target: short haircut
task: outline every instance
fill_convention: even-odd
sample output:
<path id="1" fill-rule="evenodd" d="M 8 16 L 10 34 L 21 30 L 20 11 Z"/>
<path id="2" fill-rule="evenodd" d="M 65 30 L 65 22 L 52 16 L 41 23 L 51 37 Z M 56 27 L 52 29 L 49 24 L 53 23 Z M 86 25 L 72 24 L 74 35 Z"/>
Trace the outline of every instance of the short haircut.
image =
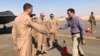
<path id="1" fill-rule="evenodd" d="M 55 15 L 51 13 L 50 16 L 54 16 Z"/>
<path id="2" fill-rule="evenodd" d="M 33 7 L 30 3 L 25 3 L 23 7 L 24 12 L 25 10 L 30 8 Z"/>
<path id="3" fill-rule="evenodd" d="M 91 12 L 91 14 L 94 14 L 94 12 Z"/>
<path id="4" fill-rule="evenodd" d="M 66 11 L 70 11 L 71 13 L 75 13 L 75 10 L 72 8 L 71 8 Z"/>

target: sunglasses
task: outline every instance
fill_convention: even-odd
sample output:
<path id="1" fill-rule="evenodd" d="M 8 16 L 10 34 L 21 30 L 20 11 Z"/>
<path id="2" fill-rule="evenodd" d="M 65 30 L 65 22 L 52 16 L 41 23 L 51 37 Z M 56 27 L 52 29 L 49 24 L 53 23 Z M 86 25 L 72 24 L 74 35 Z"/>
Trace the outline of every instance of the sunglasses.
<path id="1" fill-rule="evenodd" d="M 43 17 L 45 17 L 45 15 L 40 15 Z"/>
<path id="2" fill-rule="evenodd" d="M 49 17 L 53 17 L 55 16 L 51 16 Z"/>
<path id="3" fill-rule="evenodd" d="M 50 15 L 50 17 L 54 17 L 54 15 Z"/>

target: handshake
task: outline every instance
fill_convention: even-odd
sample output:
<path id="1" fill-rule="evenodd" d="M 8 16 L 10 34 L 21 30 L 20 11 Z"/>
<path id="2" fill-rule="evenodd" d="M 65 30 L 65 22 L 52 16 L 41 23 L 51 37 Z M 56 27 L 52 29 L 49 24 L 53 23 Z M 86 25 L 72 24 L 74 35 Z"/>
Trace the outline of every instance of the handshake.
<path id="1" fill-rule="evenodd" d="M 55 35 L 53 34 L 55 34 L 55 30 L 49 30 L 49 34 Z"/>
<path id="2" fill-rule="evenodd" d="M 48 34 L 55 34 L 56 30 L 61 29 L 63 28 L 59 27 L 58 28 L 54 30 L 54 29 L 49 30 L 50 33 Z"/>

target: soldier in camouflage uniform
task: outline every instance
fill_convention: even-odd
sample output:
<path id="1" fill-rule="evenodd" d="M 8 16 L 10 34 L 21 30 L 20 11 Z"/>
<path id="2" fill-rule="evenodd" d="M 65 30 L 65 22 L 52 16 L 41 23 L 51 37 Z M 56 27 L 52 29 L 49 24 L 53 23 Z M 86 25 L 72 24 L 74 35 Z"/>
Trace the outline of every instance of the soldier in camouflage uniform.
<path id="1" fill-rule="evenodd" d="M 91 25 L 91 29 L 92 33 L 91 31 L 92 34 L 94 30 L 94 26 L 96 26 L 96 21 L 94 15 L 94 13 L 92 11 L 91 14 L 89 18 L 89 21 Z"/>

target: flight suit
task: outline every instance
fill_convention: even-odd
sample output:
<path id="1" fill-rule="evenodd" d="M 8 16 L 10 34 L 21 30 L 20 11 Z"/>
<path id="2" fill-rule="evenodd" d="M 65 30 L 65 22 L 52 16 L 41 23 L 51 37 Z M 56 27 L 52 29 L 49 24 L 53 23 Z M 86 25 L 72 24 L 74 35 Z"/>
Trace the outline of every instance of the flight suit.
<path id="1" fill-rule="evenodd" d="M 51 48 L 53 44 L 53 41 L 54 39 L 56 43 L 58 38 L 58 37 L 57 33 L 58 35 L 57 31 L 58 33 L 58 24 L 59 24 L 57 19 L 52 19 L 48 20 L 47 24 L 48 22 L 48 29 L 53 31 L 54 33 L 54 35 L 50 35 L 50 39 L 49 44 Z"/>
<path id="2" fill-rule="evenodd" d="M 42 34 L 38 32 L 37 36 L 38 38 L 38 50 L 42 52 L 46 51 L 46 35 Z M 40 17 L 37 22 L 37 23 L 46 28 L 46 25 L 44 20 L 40 20 L 42 19 Z"/>
<path id="3" fill-rule="evenodd" d="M 19 50 L 20 56 L 32 56 L 33 55 L 34 56 L 34 54 L 31 53 L 35 53 L 34 52 L 34 48 L 31 47 L 35 45 L 32 45 L 32 34 L 31 30 L 34 29 L 43 34 L 49 34 L 49 31 L 47 30 L 42 26 L 41 26 L 38 24 L 34 22 L 33 23 L 29 15 L 27 15 L 24 13 L 23 12 L 20 16 L 16 17 L 16 20 L 15 18 L 12 30 L 12 34 L 13 42 L 16 43 L 17 46 Z M 40 28 L 41 28 L 41 29 L 40 30 Z M 32 51 L 33 51 L 33 52 L 32 52 Z"/>

